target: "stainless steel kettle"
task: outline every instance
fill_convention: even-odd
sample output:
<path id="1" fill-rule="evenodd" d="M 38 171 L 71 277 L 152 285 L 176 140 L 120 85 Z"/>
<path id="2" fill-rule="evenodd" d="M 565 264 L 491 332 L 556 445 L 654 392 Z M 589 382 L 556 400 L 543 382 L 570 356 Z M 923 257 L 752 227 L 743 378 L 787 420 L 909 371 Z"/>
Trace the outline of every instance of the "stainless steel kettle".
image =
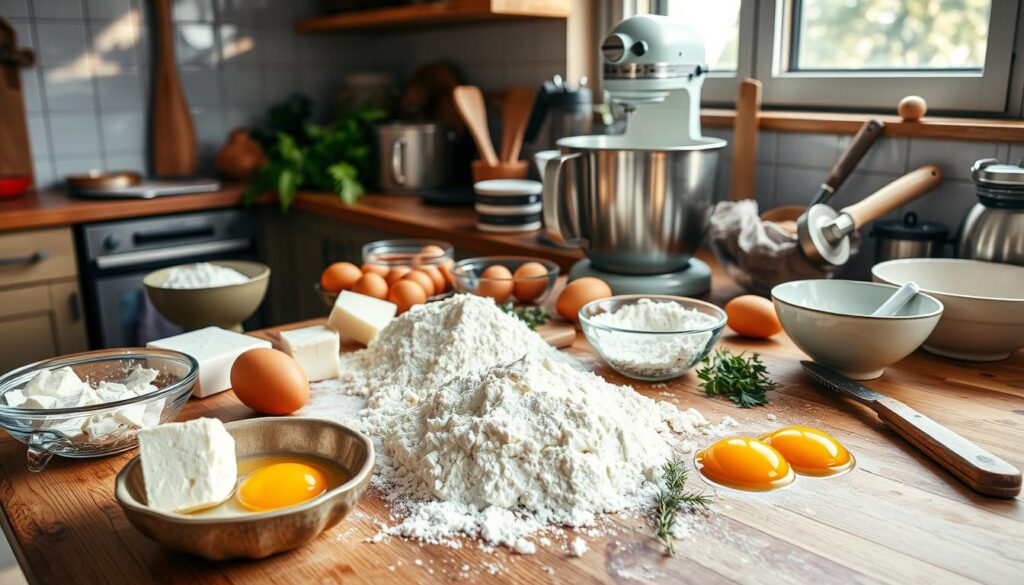
<path id="1" fill-rule="evenodd" d="M 997 159 L 981 159 L 972 166 L 972 177 L 975 183 L 979 201 L 966 215 L 960 227 L 956 250 L 957 257 L 1024 265 L 1024 161 L 1017 165 L 1000 163 Z"/>

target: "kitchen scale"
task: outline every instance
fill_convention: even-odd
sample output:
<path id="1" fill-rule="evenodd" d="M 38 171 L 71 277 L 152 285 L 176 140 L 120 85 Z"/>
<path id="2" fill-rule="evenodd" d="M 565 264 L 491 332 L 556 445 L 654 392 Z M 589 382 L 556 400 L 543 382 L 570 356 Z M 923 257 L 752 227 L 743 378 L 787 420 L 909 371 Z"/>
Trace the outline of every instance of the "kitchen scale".
<path id="1" fill-rule="evenodd" d="M 561 154 L 546 163 L 544 175 L 544 217 L 547 236 L 557 244 L 581 246 L 586 257 L 570 269 L 570 280 L 591 275 L 607 282 L 614 294 L 662 294 L 698 297 L 711 289 L 711 268 L 693 256 L 701 246 L 708 228 L 719 156 L 726 144 L 724 140 L 702 136 L 700 122 L 700 92 L 707 69 L 704 44 L 698 32 L 684 22 L 661 16 L 645 15 L 629 18 L 617 24 L 602 44 L 604 88 L 613 102 L 623 106 L 629 118 L 623 135 L 572 136 L 558 140 Z"/>

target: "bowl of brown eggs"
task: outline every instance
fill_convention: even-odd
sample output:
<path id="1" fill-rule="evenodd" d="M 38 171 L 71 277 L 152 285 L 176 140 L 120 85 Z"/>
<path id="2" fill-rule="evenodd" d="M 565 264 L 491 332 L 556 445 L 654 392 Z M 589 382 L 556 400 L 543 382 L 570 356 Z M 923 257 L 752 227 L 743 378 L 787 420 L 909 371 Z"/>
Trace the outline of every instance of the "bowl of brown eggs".
<path id="1" fill-rule="evenodd" d="M 517 256 L 492 256 L 467 259 L 456 263 L 451 271 L 454 288 L 458 292 L 493 298 L 498 303 L 513 301 L 520 304 L 541 304 L 552 291 L 559 275 L 559 266 L 553 262 L 537 258 Z"/>

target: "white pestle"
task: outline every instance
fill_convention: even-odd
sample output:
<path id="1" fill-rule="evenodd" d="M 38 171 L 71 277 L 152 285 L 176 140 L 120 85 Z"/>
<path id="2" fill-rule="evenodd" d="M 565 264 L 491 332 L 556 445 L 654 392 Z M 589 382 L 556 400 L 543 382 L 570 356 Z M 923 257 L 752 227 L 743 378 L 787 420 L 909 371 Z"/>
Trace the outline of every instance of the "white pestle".
<path id="1" fill-rule="evenodd" d="M 893 316 L 920 292 L 919 286 L 914 282 L 908 282 L 903 285 L 878 308 L 870 315 L 877 317 Z"/>

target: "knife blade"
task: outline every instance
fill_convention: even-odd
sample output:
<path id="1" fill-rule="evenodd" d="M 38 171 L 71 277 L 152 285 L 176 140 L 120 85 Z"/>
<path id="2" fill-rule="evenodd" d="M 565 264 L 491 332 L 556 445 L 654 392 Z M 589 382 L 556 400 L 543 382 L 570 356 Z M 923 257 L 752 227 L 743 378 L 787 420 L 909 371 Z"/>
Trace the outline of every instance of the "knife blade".
<path id="1" fill-rule="evenodd" d="M 823 365 L 809 361 L 800 361 L 803 368 L 813 379 L 826 388 L 856 400 L 874 410 L 880 419 L 897 433 L 974 490 L 982 494 L 996 497 L 1013 498 L 1020 494 L 1022 481 L 1021 472 L 1012 465 L 963 437 L 897 400 L 868 388 Z"/>

